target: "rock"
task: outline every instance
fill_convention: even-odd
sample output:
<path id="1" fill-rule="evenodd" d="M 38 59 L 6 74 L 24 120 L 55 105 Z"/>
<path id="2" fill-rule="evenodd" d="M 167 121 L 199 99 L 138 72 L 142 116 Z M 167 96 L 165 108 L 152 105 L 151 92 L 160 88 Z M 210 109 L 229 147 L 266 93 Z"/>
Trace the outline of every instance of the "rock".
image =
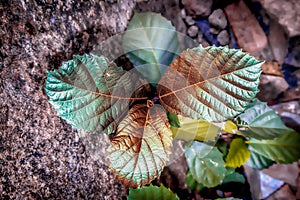
<path id="1" fill-rule="evenodd" d="M 300 87 L 298 86 L 299 87 L 292 88 L 287 91 L 283 93 L 283 97 L 279 100 L 283 102 L 286 101 L 299 100 L 300 98 Z"/>
<path id="2" fill-rule="evenodd" d="M 274 20 L 271 20 L 270 23 L 270 29 L 268 37 L 269 44 L 273 53 L 275 59 L 281 64 L 284 62 L 284 59 L 287 53 L 288 43 L 288 41 L 285 33 L 280 24 L 278 24 L 278 22 Z"/>
<path id="3" fill-rule="evenodd" d="M 222 9 L 216 9 L 218 10 L 214 10 L 212 14 L 210 15 L 208 19 L 210 24 L 215 27 L 219 29 L 225 29 L 227 25 L 227 20 L 225 15 Z"/>
<path id="4" fill-rule="evenodd" d="M 176 27 L 176 31 L 186 34 L 187 30 L 186 26 L 183 20 L 181 10 L 179 6 L 179 1 L 177 0 L 163 0 L 159 1 L 151 0 L 146 0 L 148 1 L 141 2 L 137 2 L 136 5 L 135 9 L 140 12 L 153 12 L 160 13 L 165 17 L 172 22 L 172 24 Z"/>
<path id="5" fill-rule="evenodd" d="M 296 200 L 296 198 L 292 191 L 291 190 L 289 186 L 290 185 L 284 184 L 286 185 L 283 185 L 280 189 L 275 192 L 270 196 L 267 198 L 265 199 L 268 200 L 281 200 L 283 199 Z"/>
<path id="6" fill-rule="evenodd" d="M 230 40 L 229 41 L 229 36 L 227 31 L 225 30 L 224 30 L 220 32 L 217 37 L 218 42 L 222 45 L 228 45 Z"/>
<path id="7" fill-rule="evenodd" d="M 186 23 L 190 26 L 195 24 L 195 20 L 192 20 L 194 19 L 190 16 L 187 16 L 185 19 Z"/>
<path id="8" fill-rule="evenodd" d="M 263 73 L 268 75 L 272 75 L 279 76 L 283 77 L 283 74 L 280 67 L 279 63 L 275 61 L 273 61 L 267 60 L 269 61 L 265 61 L 262 66 Z"/>
<path id="9" fill-rule="evenodd" d="M 197 25 L 200 29 L 201 31 L 204 35 L 206 39 L 210 44 L 214 44 L 214 45 L 218 46 L 220 45 L 218 41 L 217 40 L 217 35 L 212 34 L 210 31 L 211 28 L 209 23 L 207 19 L 201 19 L 196 21 Z"/>
<path id="10" fill-rule="evenodd" d="M 181 9 L 181 16 L 184 20 L 187 16 L 186 15 L 186 13 L 185 9 Z"/>
<path id="11" fill-rule="evenodd" d="M 300 15 L 299 11 L 300 9 L 300 5 L 298 0 L 284 0 L 286 1 L 278 0 L 260 0 L 261 3 L 267 12 L 274 20 L 279 22 L 279 24 L 283 26 L 285 30 L 289 37 L 293 37 L 295 36 L 300 35 Z"/>
<path id="12" fill-rule="evenodd" d="M 215 35 L 219 34 L 220 30 L 221 29 L 217 29 L 213 27 L 212 26 L 209 30 L 209 32 Z"/>
<path id="13" fill-rule="evenodd" d="M 187 31 L 189 36 L 191 37 L 195 37 L 198 33 L 198 29 L 199 31 L 198 27 L 194 25 L 194 26 L 189 27 L 188 31 Z"/>
<path id="14" fill-rule="evenodd" d="M 206 17 L 211 13 L 211 9 L 213 2 L 213 0 L 182 0 L 182 3 L 184 6 L 188 15 L 192 16 L 194 18 L 198 16 L 205 17 Z"/>
<path id="15" fill-rule="evenodd" d="M 260 92 L 257 94 L 257 98 L 261 100 L 267 102 L 275 99 L 279 96 L 278 95 L 285 91 L 289 86 L 287 82 L 286 82 L 284 78 L 275 76 L 267 75 L 261 75 L 259 88 Z"/>
<path id="16" fill-rule="evenodd" d="M 265 34 L 257 21 L 255 17 L 246 5 L 243 0 L 231 4 L 225 7 L 225 12 L 229 23 L 237 40 L 237 42 L 242 49 L 248 52 L 253 55 L 259 55 L 262 50 L 267 47 L 267 38 Z"/>
<path id="17" fill-rule="evenodd" d="M 288 53 L 284 61 L 284 63 L 288 64 L 292 66 L 300 67 L 300 36 L 292 38 L 291 38 L 289 42 Z"/>

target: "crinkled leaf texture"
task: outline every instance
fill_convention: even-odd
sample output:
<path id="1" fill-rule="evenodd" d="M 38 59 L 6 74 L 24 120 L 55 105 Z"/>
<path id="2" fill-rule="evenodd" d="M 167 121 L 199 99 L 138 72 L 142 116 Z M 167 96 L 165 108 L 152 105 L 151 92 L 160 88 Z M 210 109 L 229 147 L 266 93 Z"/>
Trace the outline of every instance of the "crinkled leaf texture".
<path id="1" fill-rule="evenodd" d="M 127 198 L 129 200 L 179 200 L 178 196 L 171 191 L 171 190 L 167 188 L 162 185 L 160 187 L 156 186 L 154 186 L 151 184 L 150 186 L 146 186 L 142 188 L 134 189 L 130 188 L 129 190 L 129 194 Z"/>
<path id="2" fill-rule="evenodd" d="M 269 167 L 275 163 L 275 161 L 271 160 L 260 154 L 254 151 L 256 150 L 250 146 L 248 147 L 251 152 L 250 156 L 246 163 L 244 164 L 252 168 L 260 170 L 264 169 Z"/>
<path id="3" fill-rule="evenodd" d="M 294 131 L 289 131 L 282 134 L 278 137 L 272 140 L 261 140 L 253 139 L 253 138 L 246 142 L 252 147 L 252 148 L 255 152 L 269 159 L 276 161 L 276 162 L 285 164 L 287 163 L 291 163 L 300 159 L 300 134 Z"/>
<path id="4" fill-rule="evenodd" d="M 258 91 L 259 78 L 261 73 L 261 68 L 262 62 L 257 60 L 253 57 L 239 50 L 233 49 L 226 47 L 218 47 L 212 46 L 204 48 L 200 46 L 192 49 L 188 49 L 183 52 L 172 62 L 165 75 L 160 81 L 158 87 L 158 93 L 161 103 L 167 111 L 177 114 L 196 119 L 203 119 L 210 122 L 219 122 L 234 117 L 244 111 Z"/>
<path id="5" fill-rule="evenodd" d="M 75 128 L 87 131 L 104 131 L 109 134 L 113 132 L 116 128 L 116 122 L 121 115 L 126 112 L 134 94 L 137 89 L 136 87 L 145 84 L 144 81 L 140 80 L 138 74 L 125 73 L 122 68 L 118 67 L 112 62 L 108 61 L 105 57 L 86 54 L 82 56 L 75 55 L 72 60 L 63 63 L 60 69 L 48 73 L 48 76 L 46 82 L 46 91 L 49 97 L 49 101 L 57 112 L 58 116 L 64 119 Z"/>
<path id="6" fill-rule="evenodd" d="M 200 183 L 207 187 L 213 187 L 221 184 L 226 172 L 225 164 L 223 160 L 223 156 L 221 152 L 215 147 L 199 142 L 195 141 L 186 146 L 185 151 L 185 155 L 190 172 L 195 180 Z"/>
<path id="7" fill-rule="evenodd" d="M 251 106 L 247 110 L 246 108 L 245 112 L 240 115 L 239 116 L 237 121 L 240 128 L 240 133 L 245 136 L 258 139 L 272 139 L 276 137 L 277 137 L 283 133 L 289 131 L 287 130 L 291 130 L 285 126 L 281 119 L 279 115 L 276 114 L 274 110 L 267 106 L 267 104 L 259 101 L 260 100 L 255 100 Z"/>
<path id="8" fill-rule="evenodd" d="M 172 134 L 169 128 L 169 125 L 167 117 L 165 113 L 160 106 L 156 105 L 149 107 L 149 105 L 143 104 L 137 104 L 131 108 L 128 114 L 118 126 L 117 132 L 111 141 L 107 151 L 110 162 L 110 167 L 114 172 L 118 180 L 128 187 L 141 187 L 151 182 L 151 181 L 159 176 L 169 158 L 171 152 L 172 140 Z"/>
<path id="9" fill-rule="evenodd" d="M 247 147 L 243 139 L 241 138 L 236 138 L 231 142 L 228 154 L 226 158 L 226 161 L 225 166 L 234 168 L 239 167 L 245 163 L 248 159 L 250 156 L 250 151 Z"/>
<path id="10" fill-rule="evenodd" d="M 177 33 L 175 29 L 172 25 L 170 21 L 160 15 L 161 14 L 147 12 L 149 13 L 135 13 L 129 24 L 125 33 L 123 43 L 123 47 L 128 57 L 133 64 L 142 75 L 151 83 L 157 83 L 164 74 L 166 70 L 169 65 L 173 60 L 180 53 L 178 40 Z"/>
<path id="11" fill-rule="evenodd" d="M 218 135 L 221 131 L 221 127 L 218 126 L 212 123 L 202 120 L 193 119 L 180 116 L 179 117 L 180 126 L 179 128 L 175 127 L 171 127 L 171 129 L 173 133 L 174 139 L 180 139 L 185 141 L 189 141 L 193 140 L 209 142 L 207 141 L 214 141 L 216 140 Z"/>

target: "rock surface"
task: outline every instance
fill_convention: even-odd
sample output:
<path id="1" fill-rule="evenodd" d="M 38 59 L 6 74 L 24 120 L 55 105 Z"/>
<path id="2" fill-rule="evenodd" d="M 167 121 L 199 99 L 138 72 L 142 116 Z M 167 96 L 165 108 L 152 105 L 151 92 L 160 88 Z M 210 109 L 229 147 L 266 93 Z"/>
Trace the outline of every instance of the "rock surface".
<path id="1" fill-rule="evenodd" d="M 226 28 L 227 24 L 227 20 L 225 15 L 222 9 L 218 9 L 214 11 L 213 11 L 211 15 L 210 15 L 208 19 L 210 24 L 215 27 L 221 29 L 222 29 Z"/>
<path id="2" fill-rule="evenodd" d="M 237 42 L 242 49 L 248 52 L 253 55 L 259 55 L 262 50 L 267 47 L 267 38 L 265 34 L 257 21 L 255 17 L 244 2 L 243 0 L 231 4 L 226 7 L 225 10 L 229 23 L 233 31 L 236 38 L 237 38 Z"/>
<path id="3" fill-rule="evenodd" d="M 228 45 L 230 40 L 229 37 L 229 35 L 227 31 L 226 30 L 222 30 L 218 35 L 217 38 L 218 42 L 222 45 Z"/>
<path id="4" fill-rule="evenodd" d="M 97 47 L 99 43 L 114 34 L 124 31 L 134 8 L 134 2 L 130 0 L 125 0 L 119 3 L 110 1 L 100 2 L 92 0 L 88 1 L 35 0 L 29 1 L 14 0 L 14 1 L 0 1 L 0 41 L 0 123 L 0 199 L 120 199 L 126 195 L 126 189 L 115 180 L 112 173 L 107 167 L 104 160 L 104 155 L 108 139 L 99 135 L 102 146 L 99 146 L 99 160 L 93 160 L 82 140 L 77 137 L 77 132 L 56 115 L 55 111 L 50 105 L 44 90 L 46 76 L 48 70 L 57 69 L 64 60 L 71 59 L 73 54 L 80 54 L 91 51 Z"/>
<path id="5" fill-rule="evenodd" d="M 189 27 L 188 31 L 187 31 L 189 36 L 191 37 L 195 37 L 198 33 L 198 29 L 199 30 L 197 26 L 192 26 L 190 27 Z"/>
<path id="6" fill-rule="evenodd" d="M 299 35 L 300 35 L 300 14 L 299 9 L 300 11 L 300 5 L 298 0 L 284 0 L 286 1 L 278 0 L 260 0 L 261 3 L 271 17 L 277 21 L 283 26 L 290 38 Z"/>
<path id="7" fill-rule="evenodd" d="M 182 3 L 184 6 L 188 15 L 192 16 L 194 18 L 198 16 L 205 17 L 206 17 L 211 13 L 211 9 L 213 2 L 213 0 L 182 0 Z"/>

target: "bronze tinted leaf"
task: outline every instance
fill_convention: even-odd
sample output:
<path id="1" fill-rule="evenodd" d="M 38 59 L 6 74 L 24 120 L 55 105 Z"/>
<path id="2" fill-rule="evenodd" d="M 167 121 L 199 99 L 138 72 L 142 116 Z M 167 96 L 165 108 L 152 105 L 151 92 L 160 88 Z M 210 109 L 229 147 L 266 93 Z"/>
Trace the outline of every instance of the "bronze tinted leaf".
<path id="1" fill-rule="evenodd" d="M 250 101 L 257 94 L 262 62 L 257 60 L 253 57 L 239 50 L 213 46 L 204 48 L 200 46 L 192 49 L 188 49 L 180 54 L 171 64 L 164 77 L 160 80 L 158 88 L 158 94 L 162 105 L 170 112 L 192 118 L 201 119 L 212 122 L 224 121 L 237 115 L 246 109 Z"/>
<path id="2" fill-rule="evenodd" d="M 108 157 L 110 161 L 110 167 L 114 172 L 118 180 L 128 187 L 140 187 L 151 182 L 151 181 L 159 176 L 169 158 L 169 154 L 171 153 L 172 139 L 172 134 L 169 128 L 168 118 L 162 108 L 156 105 L 151 107 L 145 104 L 137 104 L 131 108 L 128 114 L 118 126 L 117 133 L 111 141 L 108 151 Z"/>

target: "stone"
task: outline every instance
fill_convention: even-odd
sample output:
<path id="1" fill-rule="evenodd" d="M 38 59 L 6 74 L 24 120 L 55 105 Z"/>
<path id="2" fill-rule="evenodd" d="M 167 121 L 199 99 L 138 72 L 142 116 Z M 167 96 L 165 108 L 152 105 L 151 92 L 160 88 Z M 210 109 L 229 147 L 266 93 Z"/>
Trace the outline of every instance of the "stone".
<path id="1" fill-rule="evenodd" d="M 210 15 L 208 19 L 210 24 L 215 27 L 219 29 L 225 29 L 227 25 L 227 20 L 225 15 L 222 9 L 216 9 L 218 10 L 214 10 L 211 15 Z"/>
<path id="2" fill-rule="evenodd" d="M 279 200 L 283 199 L 296 200 L 296 198 L 289 186 L 290 185 L 286 184 L 284 185 L 278 190 L 272 194 L 272 195 L 265 199 L 268 200 Z"/>
<path id="3" fill-rule="evenodd" d="M 181 17 L 184 19 L 187 17 L 185 9 L 181 9 Z"/>
<path id="4" fill-rule="evenodd" d="M 300 86 L 294 88 L 292 88 L 283 93 L 283 97 L 279 100 L 282 102 L 295 100 L 299 100 L 300 98 Z"/>
<path id="5" fill-rule="evenodd" d="M 259 88 L 260 92 L 256 95 L 259 100 L 267 102 L 275 99 L 279 96 L 278 95 L 285 91 L 286 91 L 289 86 L 285 79 L 281 77 L 268 75 L 261 75 Z"/>
<path id="6" fill-rule="evenodd" d="M 199 17 L 197 16 L 203 17 L 207 17 L 211 13 L 211 9 L 213 2 L 213 0 L 182 0 L 182 4 L 183 4 L 188 15 L 193 17 L 194 18 Z"/>
<path id="7" fill-rule="evenodd" d="M 238 45 L 244 50 L 255 56 L 260 54 L 260 50 L 261 51 L 268 45 L 267 38 L 265 34 L 255 17 L 249 9 L 243 0 L 239 0 L 239 1 L 231 4 L 225 7 L 225 11 L 228 21 L 237 40 Z"/>
<path id="8" fill-rule="evenodd" d="M 286 1 L 278 0 L 260 0 L 261 3 L 264 8 L 271 17 L 272 18 L 276 21 L 278 21 L 280 25 L 284 28 L 289 37 L 293 37 L 299 35 L 300 35 L 300 14 L 299 9 L 300 11 L 300 5 L 298 0 L 284 0 Z"/>
<path id="9" fill-rule="evenodd" d="M 194 26 L 189 27 L 187 33 L 188 31 L 188 35 L 191 37 L 193 37 L 197 36 L 199 29 L 198 27 L 194 25 Z"/>
<path id="10" fill-rule="evenodd" d="M 281 68 L 278 62 L 274 61 L 272 61 L 268 60 L 264 62 L 262 66 L 263 73 L 269 75 L 279 76 L 283 77 L 283 72 L 282 74 Z"/>
<path id="11" fill-rule="evenodd" d="M 287 53 L 288 43 L 288 39 L 282 27 L 277 21 L 273 20 L 270 21 L 269 29 L 270 29 L 268 37 L 269 44 L 275 59 L 281 64 L 284 62 L 284 59 Z"/>
<path id="12" fill-rule="evenodd" d="M 214 28 L 215 27 L 211 27 L 209 30 L 209 32 L 215 35 L 219 34 L 220 33 L 220 29 Z"/>
<path id="13" fill-rule="evenodd" d="M 222 30 L 218 35 L 217 37 L 217 41 L 222 45 L 228 45 L 230 41 L 228 32 L 226 30 Z"/>
<path id="14" fill-rule="evenodd" d="M 195 20 L 192 20 L 194 19 L 190 16 L 188 16 L 185 18 L 185 22 L 190 26 L 195 24 Z"/>
<path id="15" fill-rule="evenodd" d="M 294 37 L 289 40 L 289 44 L 287 56 L 285 58 L 284 63 L 291 65 L 291 66 L 300 67 L 300 36 L 296 36 L 298 37 Z"/>

